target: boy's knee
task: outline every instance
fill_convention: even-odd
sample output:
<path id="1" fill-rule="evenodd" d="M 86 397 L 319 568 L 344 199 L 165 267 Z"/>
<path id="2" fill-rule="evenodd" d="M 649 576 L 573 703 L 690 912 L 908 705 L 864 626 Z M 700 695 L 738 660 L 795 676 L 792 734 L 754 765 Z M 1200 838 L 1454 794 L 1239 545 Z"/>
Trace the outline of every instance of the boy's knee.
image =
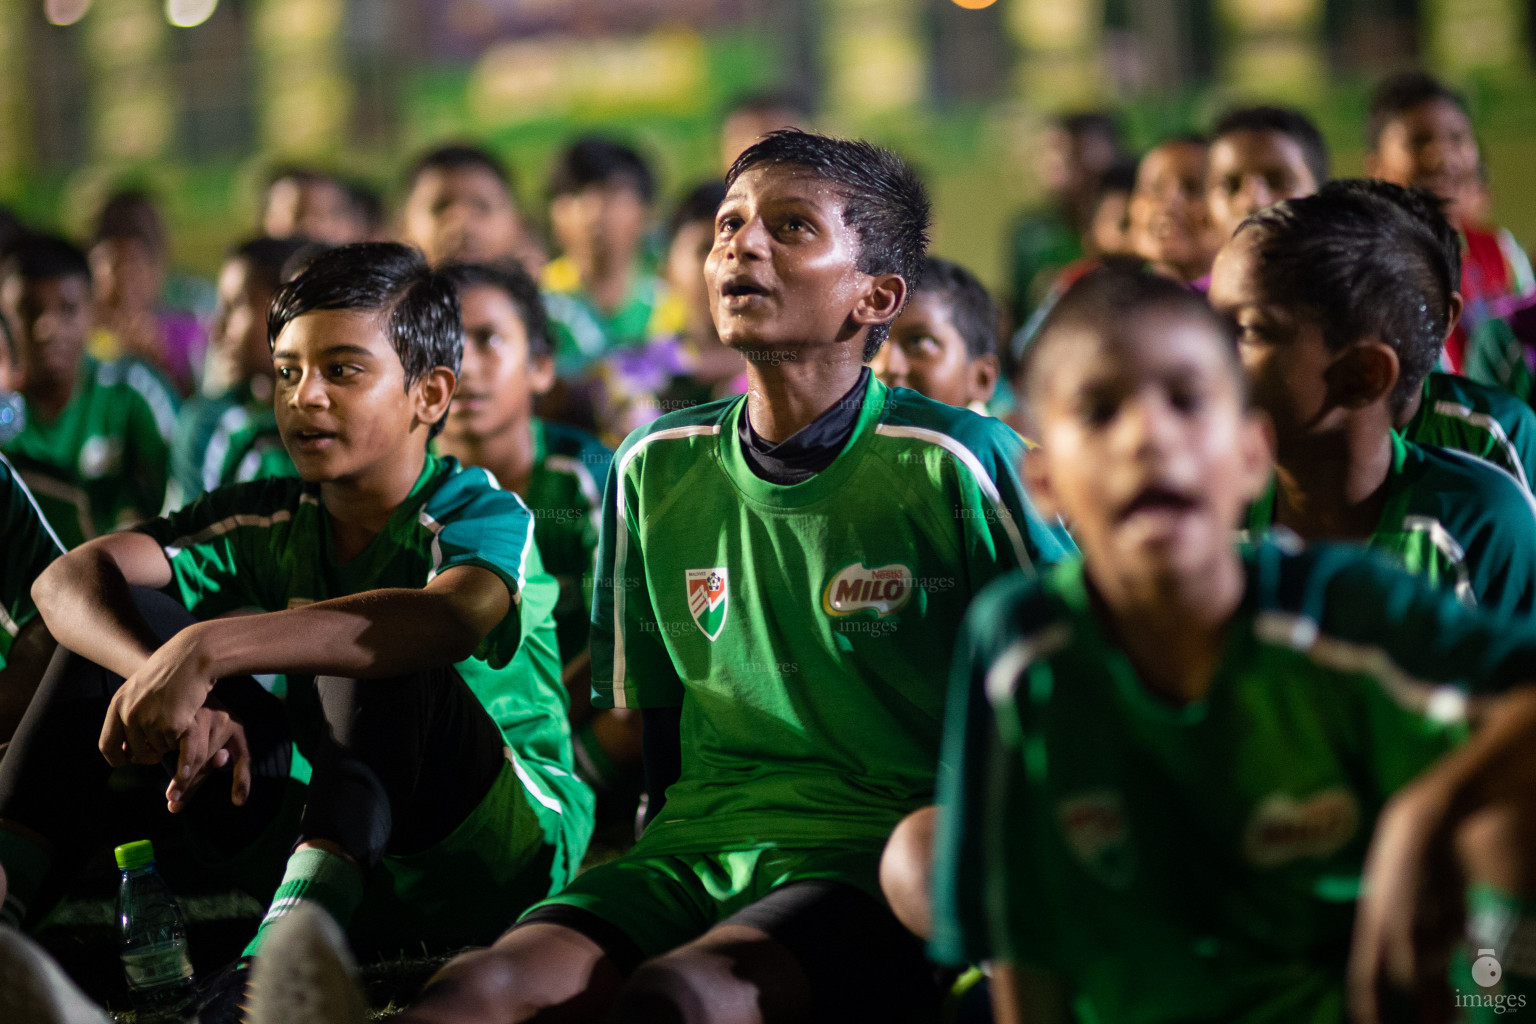
<path id="1" fill-rule="evenodd" d="M 905 927 L 921 938 L 931 938 L 932 922 L 930 902 L 934 836 L 937 807 L 927 806 L 911 813 L 899 823 L 888 841 L 880 862 L 880 884 L 892 911 Z"/>
<path id="2" fill-rule="evenodd" d="M 1514 800 L 1505 800 L 1480 809 L 1464 819 L 1457 828 L 1455 838 L 1456 854 L 1466 876 L 1471 882 L 1486 884 L 1512 894 L 1536 897 L 1536 808 Z"/>

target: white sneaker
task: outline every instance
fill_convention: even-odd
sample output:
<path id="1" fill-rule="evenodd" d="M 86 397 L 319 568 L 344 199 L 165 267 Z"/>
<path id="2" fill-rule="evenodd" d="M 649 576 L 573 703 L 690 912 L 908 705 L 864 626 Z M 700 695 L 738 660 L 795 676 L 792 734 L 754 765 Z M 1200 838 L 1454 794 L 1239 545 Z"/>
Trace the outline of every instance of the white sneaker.
<path id="1" fill-rule="evenodd" d="M 272 924 L 259 952 L 252 960 L 247 1007 L 248 1024 L 362 1024 L 367 1018 L 367 1006 L 356 978 L 356 966 L 342 931 L 330 914 L 312 903 L 302 902 Z"/>
<path id="2" fill-rule="evenodd" d="M 111 1024 L 110 1018 L 85 995 L 43 949 L 17 929 L 0 924 L 0 1021 L 33 1024 Z"/>

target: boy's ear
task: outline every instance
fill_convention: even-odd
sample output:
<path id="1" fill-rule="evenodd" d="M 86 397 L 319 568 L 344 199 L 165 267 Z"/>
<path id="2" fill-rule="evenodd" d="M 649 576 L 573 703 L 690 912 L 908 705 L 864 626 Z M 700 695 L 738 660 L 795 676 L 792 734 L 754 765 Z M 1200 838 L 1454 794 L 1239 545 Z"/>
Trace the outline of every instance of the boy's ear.
<path id="1" fill-rule="evenodd" d="M 415 399 L 417 420 L 429 426 L 437 422 L 447 411 L 456 389 L 456 376 L 452 370 L 444 366 L 436 366 L 429 370 L 416 384 L 412 390 Z"/>
<path id="2" fill-rule="evenodd" d="M 970 401 L 974 402 L 989 403 L 994 396 L 1000 372 L 998 357 L 994 354 L 988 353 L 972 360 L 968 367 L 970 378 Z"/>
<path id="3" fill-rule="evenodd" d="M 1333 404 L 1349 410 L 1362 409 L 1386 399 L 1397 384 L 1400 372 L 1400 363 L 1396 350 L 1386 343 L 1372 339 L 1354 345 L 1344 351 L 1327 369 L 1325 377 Z"/>
<path id="4" fill-rule="evenodd" d="M 889 323 L 900 313 L 908 294 L 907 283 L 899 274 L 883 274 L 870 277 L 850 316 L 854 323 L 861 326 Z"/>
<path id="5" fill-rule="evenodd" d="M 1022 477 L 1027 493 L 1041 515 L 1048 520 L 1060 518 L 1062 514 L 1054 492 L 1047 464 L 1047 456 L 1037 448 L 1030 448 L 1024 455 L 1022 465 Z"/>
<path id="6" fill-rule="evenodd" d="M 1465 307 L 1464 299 L 1459 290 L 1451 292 L 1448 303 L 1448 318 L 1446 331 L 1447 340 L 1455 330 Z"/>
<path id="7" fill-rule="evenodd" d="M 1369 178 L 1379 178 L 1380 161 L 1375 150 L 1368 150 L 1363 157 L 1363 169 L 1364 177 Z"/>
<path id="8" fill-rule="evenodd" d="M 532 394 L 537 397 L 541 397 L 547 394 L 552 389 L 555 382 L 555 364 L 552 354 L 547 353 L 539 355 L 532 355 L 529 359 L 528 377 Z"/>

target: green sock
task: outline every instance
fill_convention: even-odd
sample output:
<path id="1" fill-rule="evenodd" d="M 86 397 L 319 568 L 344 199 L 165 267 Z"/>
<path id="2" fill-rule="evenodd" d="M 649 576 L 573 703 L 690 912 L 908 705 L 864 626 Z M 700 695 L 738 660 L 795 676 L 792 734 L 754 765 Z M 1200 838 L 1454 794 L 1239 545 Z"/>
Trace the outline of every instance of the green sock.
<path id="1" fill-rule="evenodd" d="M 1504 995 L 1507 1007 L 1536 1006 L 1536 901 L 1483 884 L 1474 884 L 1468 888 L 1467 896 L 1469 955 L 1475 960 L 1490 955 L 1498 964 L 1502 975 L 1498 984 L 1487 991 Z"/>
<path id="2" fill-rule="evenodd" d="M 301 902 L 310 902 L 324 908 L 344 929 L 362 899 L 364 888 L 363 878 L 357 867 L 347 858 L 320 849 L 304 848 L 296 851 L 289 858 L 283 880 L 274 895 L 271 905 L 256 934 L 244 950 L 246 956 L 258 955 L 264 937 L 273 923 Z"/>
<path id="3" fill-rule="evenodd" d="M 42 847 L 17 833 L 0 828 L 0 865 L 6 874 L 6 894 L 4 902 L 0 907 L 0 922 L 19 928 L 26 915 L 28 905 L 35 896 L 50 868 L 50 857 Z"/>

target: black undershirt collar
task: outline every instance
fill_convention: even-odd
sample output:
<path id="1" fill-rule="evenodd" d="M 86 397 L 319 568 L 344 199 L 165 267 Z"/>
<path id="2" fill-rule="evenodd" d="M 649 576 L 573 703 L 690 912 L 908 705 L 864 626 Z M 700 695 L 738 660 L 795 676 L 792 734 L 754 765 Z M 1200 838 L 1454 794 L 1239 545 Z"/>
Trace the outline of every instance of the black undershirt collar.
<path id="1" fill-rule="evenodd" d="M 863 404 L 862 397 L 868 385 L 871 372 L 866 365 L 851 389 L 828 410 L 787 439 L 776 444 L 756 434 L 744 407 L 739 420 L 738 435 L 745 461 L 758 478 L 780 485 L 801 483 L 828 467 L 842 451 L 852 434 Z"/>

